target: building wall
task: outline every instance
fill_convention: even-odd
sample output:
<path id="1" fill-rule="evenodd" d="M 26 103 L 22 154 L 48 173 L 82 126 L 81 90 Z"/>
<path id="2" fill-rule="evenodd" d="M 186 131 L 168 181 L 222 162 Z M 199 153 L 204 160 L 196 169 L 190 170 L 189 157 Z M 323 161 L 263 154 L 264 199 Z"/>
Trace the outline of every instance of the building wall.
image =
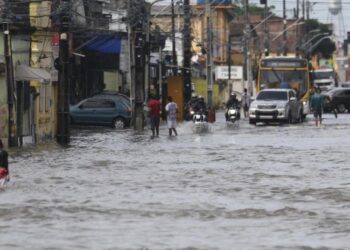
<path id="1" fill-rule="evenodd" d="M 51 31 L 51 21 L 49 17 L 51 12 L 51 1 L 44 1 L 40 2 L 35 2 L 30 4 L 30 16 L 40 16 L 40 18 L 31 19 L 31 26 L 36 28 L 38 30 L 32 34 L 31 41 L 31 67 L 46 69 L 49 73 L 53 65 L 53 46 L 51 40 L 54 34 Z M 57 131 L 57 102 L 58 98 L 57 89 L 57 84 L 52 82 L 48 83 L 43 83 L 40 81 L 31 81 L 30 85 L 34 88 L 39 95 L 35 100 L 34 105 L 36 132 L 36 142 L 40 143 L 52 140 L 54 139 Z"/>
<path id="2" fill-rule="evenodd" d="M 5 70 L 4 59 L 2 57 L 1 62 L 3 64 L 0 68 L 0 128 L 0 138 L 7 142 L 8 136 L 8 117 L 7 92 L 6 74 Z M 13 63 L 14 75 L 15 73 L 16 65 L 23 64 L 28 64 L 29 60 L 30 44 L 28 40 L 29 35 L 24 35 L 19 32 L 15 35 L 11 34 L 12 59 Z M 3 37 L 1 33 L 0 40 L 0 54 L 4 56 L 4 50 Z"/>

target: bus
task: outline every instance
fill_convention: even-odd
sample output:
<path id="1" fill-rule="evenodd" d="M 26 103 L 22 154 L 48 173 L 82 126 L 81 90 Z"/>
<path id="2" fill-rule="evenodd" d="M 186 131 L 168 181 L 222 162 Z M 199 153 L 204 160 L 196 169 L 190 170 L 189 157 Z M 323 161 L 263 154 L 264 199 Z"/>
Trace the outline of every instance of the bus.
<path id="1" fill-rule="evenodd" d="M 279 88 L 287 88 L 293 89 L 296 91 L 298 99 L 302 101 L 303 105 L 303 112 L 304 118 L 309 112 L 309 103 L 311 83 L 310 74 L 310 67 L 307 59 L 298 58 L 292 57 L 267 57 L 260 60 L 258 68 L 258 73 L 257 77 L 256 86 L 257 93 L 264 89 Z"/>

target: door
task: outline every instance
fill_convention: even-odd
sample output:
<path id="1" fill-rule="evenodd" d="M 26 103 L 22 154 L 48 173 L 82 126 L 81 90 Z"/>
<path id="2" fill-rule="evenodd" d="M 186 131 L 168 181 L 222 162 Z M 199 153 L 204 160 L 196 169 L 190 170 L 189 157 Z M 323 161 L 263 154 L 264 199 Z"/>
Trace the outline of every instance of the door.
<path id="1" fill-rule="evenodd" d="M 95 119 L 99 121 L 99 123 L 104 124 L 111 124 L 113 120 L 117 114 L 116 109 L 116 105 L 114 100 L 110 99 L 97 99 L 96 101 L 97 103 L 95 115 L 95 117 L 90 117 L 93 119 Z"/>
<path id="2" fill-rule="evenodd" d="M 75 123 L 91 123 L 91 120 L 92 122 L 94 118 L 92 117 L 95 117 L 97 105 L 97 101 L 93 99 L 87 99 L 78 104 L 78 105 L 74 110 L 72 113 L 72 117 Z M 95 123 L 98 123 L 97 119 L 96 121 L 95 119 Z"/>

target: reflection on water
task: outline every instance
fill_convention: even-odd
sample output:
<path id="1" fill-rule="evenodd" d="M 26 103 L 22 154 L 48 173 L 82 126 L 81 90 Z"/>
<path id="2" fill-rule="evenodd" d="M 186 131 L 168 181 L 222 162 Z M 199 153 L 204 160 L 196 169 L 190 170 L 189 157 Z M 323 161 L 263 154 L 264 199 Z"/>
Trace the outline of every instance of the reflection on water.
<path id="1" fill-rule="evenodd" d="M 315 249 L 347 249 L 349 244 L 350 222 L 350 170 L 348 163 L 350 117 L 344 115 L 336 120 L 326 115 L 322 129 L 314 128 L 312 119 L 301 125 L 263 126 L 250 126 L 246 120 L 241 121 L 239 127 L 226 126 L 222 119 L 212 126 L 211 133 L 194 134 L 190 123 L 181 124 L 178 129 L 179 136 L 169 138 L 165 125 L 161 126 L 160 138 L 150 139 L 150 130 L 138 135 L 133 130 L 117 131 L 107 128 L 86 128 L 72 131 L 72 143 L 66 148 L 51 144 L 11 151 L 12 181 L 5 191 L 0 193 L 0 249 Z"/>

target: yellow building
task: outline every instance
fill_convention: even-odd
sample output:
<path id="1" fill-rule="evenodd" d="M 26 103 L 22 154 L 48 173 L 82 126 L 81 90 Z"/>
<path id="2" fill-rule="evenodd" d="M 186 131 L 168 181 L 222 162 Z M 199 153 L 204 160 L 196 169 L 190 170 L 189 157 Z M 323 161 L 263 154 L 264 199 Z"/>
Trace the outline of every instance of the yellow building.
<path id="1" fill-rule="evenodd" d="M 32 80 L 29 85 L 39 94 L 37 98 L 34 99 L 34 120 L 35 128 L 34 141 L 39 143 L 54 139 L 57 129 L 57 72 L 52 68 L 54 64 L 53 61 L 54 52 L 58 55 L 58 45 L 53 46 L 52 41 L 53 36 L 50 17 L 52 1 L 42 1 L 40 2 L 31 2 L 30 7 L 31 25 L 37 30 L 32 34 L 31 41 L 31 67 L 37 69 L 43 69 L 50 73 L 53 77 L 50 81 L 36 80 Z M 53 50 L 55 47 L 56 51 Z"/>

